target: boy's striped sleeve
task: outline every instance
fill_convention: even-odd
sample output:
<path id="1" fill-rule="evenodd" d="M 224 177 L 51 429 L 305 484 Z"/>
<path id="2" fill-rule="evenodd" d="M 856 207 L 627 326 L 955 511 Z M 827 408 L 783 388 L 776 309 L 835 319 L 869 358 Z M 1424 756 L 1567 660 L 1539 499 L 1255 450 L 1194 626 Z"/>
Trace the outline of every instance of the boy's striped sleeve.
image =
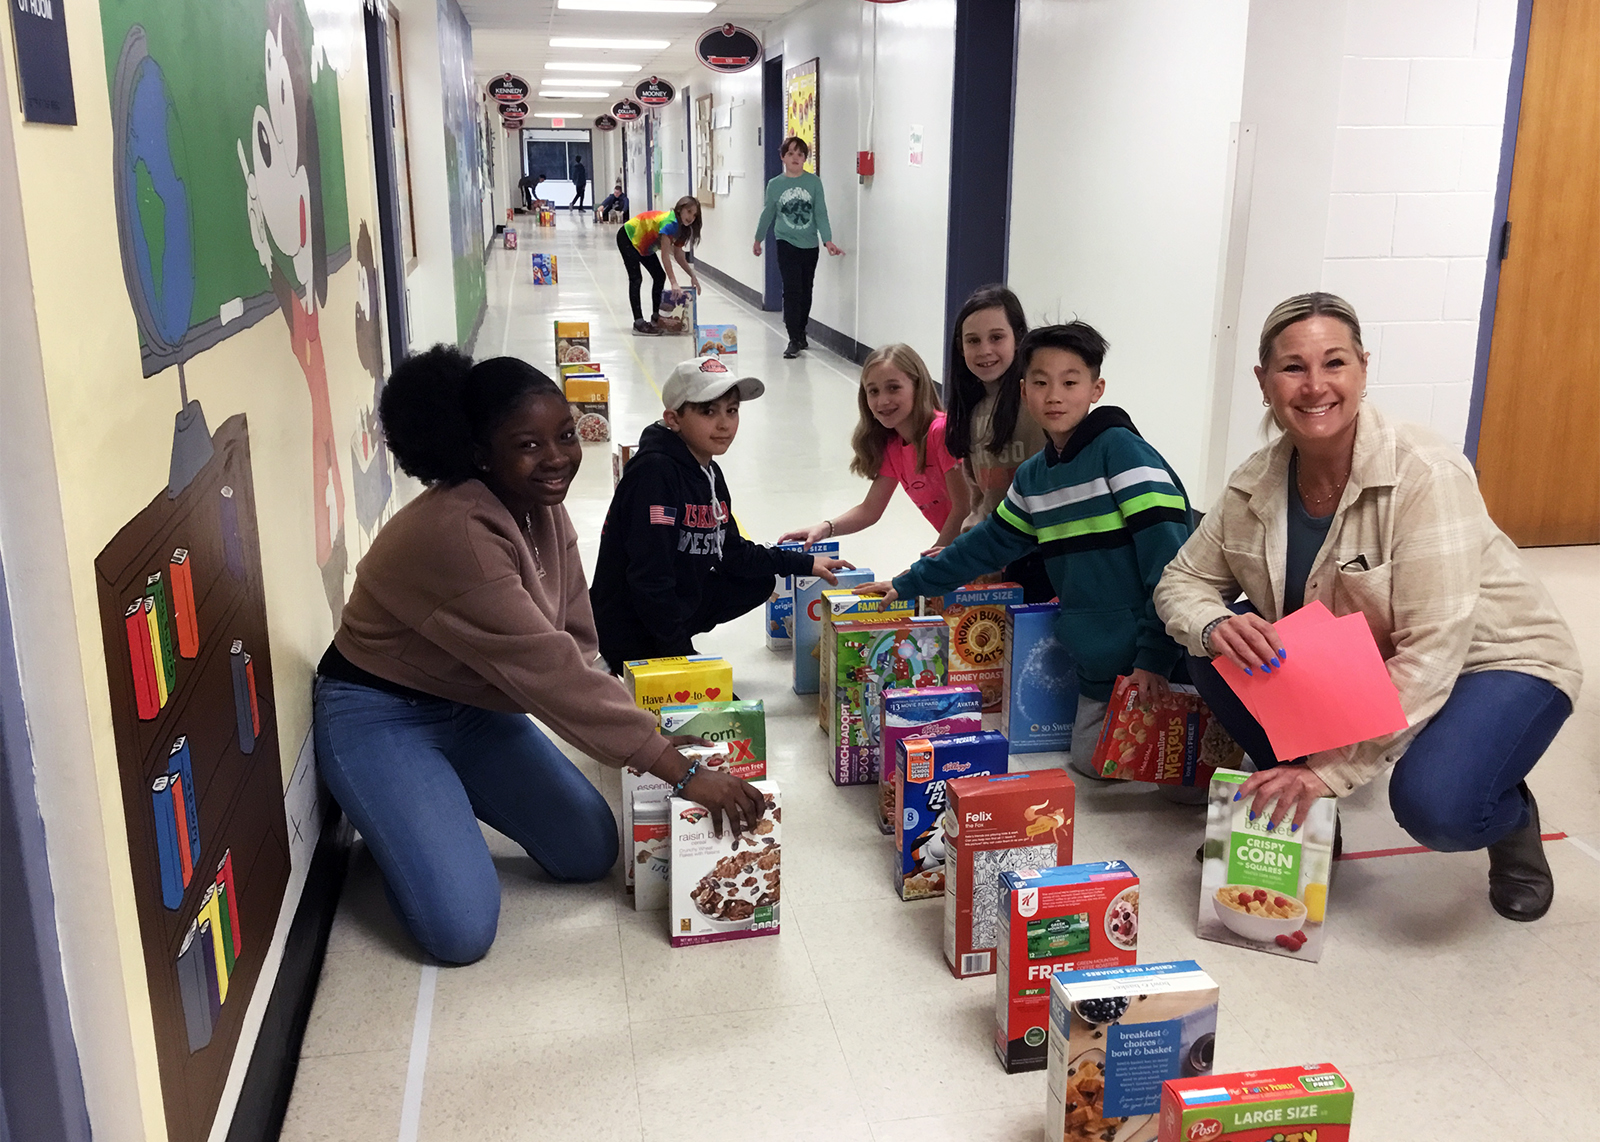
<path id="1" fill-rule="evenodd" d="M 1123 445 L 1108 452 L 1106 484 L 1115 500 L 1125 533 L 1132 541 L 1146 600 L 1139 625 L 1135 666 L 1168 676 L 1183 652 L 1167 632 L 1154 607 L 1153 593 L 1165 569 L 1189 537 L 1192 527 L 1192 515 L 1185 491 L 1153 446 L 1130 433 Z"/>

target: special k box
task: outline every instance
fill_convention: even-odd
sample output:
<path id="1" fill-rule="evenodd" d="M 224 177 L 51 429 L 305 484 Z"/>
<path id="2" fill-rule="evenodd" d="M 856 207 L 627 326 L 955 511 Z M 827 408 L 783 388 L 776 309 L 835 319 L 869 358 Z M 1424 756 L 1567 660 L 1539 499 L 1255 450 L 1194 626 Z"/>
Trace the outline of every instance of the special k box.
<path id="1" fill-rule="evenodd" d="M 1118 677 L 1091 763 L 1096 771 L 1107 778 L 1206 788 L 1215 770 L 1236 768 L 1244 753 L 1210 711 L 1192 686 L 1173 684 L 1167 697 L 1148 703 L 1142 700 L 1138 686 L 1128 677 Z"/>
<path id="2" fill-rule="evenodd" d="M 669 822 L 672 832 L 670 867 L 670 940 L 672 947 L 778 934 L 780 915 L 781 801 L 776 782 L 753 782 L 766 801 L 765 813 L 750 831 L 738 833 L 725 825 L 722 837 L 716 837 L 708 809 L 679 797 L 671 800 Z"/>
<path id="3" fill-rule="evenodd" d="M 934 686 L 884 690 L 880 696 L 880 725 L 879 828 L 886 836 L 896 831 L 895 786 L 897 747 L 901 740 L 916 737 L 936 737 L 981 731 L 981 695 L 975 687 Z"/>
<path id="4" fill-rule="evenodd" d="M 999 922 L 997 905 L 1002 871 L 1071 865 L 1072 859 L 1075 788 L 1072 780 L 1062 769 L 956 778 L 947 783 L 948 807 L 945 828 L 945 958 L 957 979 L 992 973 Z"/>
<path id="5" fill-rule="evenodd" d="M 1001 873 L 998 908 L 995 1050 L 1007 1073 L 1041 1069 L 1046 1066 L 1050 983 L 1056 971 L 1123 966 L 1137 962 L 1139 879 L 1124 861 L 1108 861 Z"/>
<path id="6" fill-rule="evenodd" d="M 713 655 L 693 655 L 629 661 L 624 664 L 623 680 L 631 689 L 638 705 L 654 712 L 667 705 L 694 704 L 732 697 L 732 668 L 725 660 Z"/>
<path id="7" fill-rule="evenodd" d="M 923 614 L 941 614 L 951 629 L 951 639 L 949 684 L 977 686 L 982 694 L 985 729 L 1002 729 L 1000 718 L 1004 685 L 1007 606 L 1024 603 L 1023 590 L 1018 584 L 1003 583 L 992 585 L 964 587 L 944 596 L 923 599 Z"/>
<path id="8" fill-rule="evenodd" d="M 896 805 L 899 828 L 894 883 L 904 901 L 940 896 L 945 892 L 945 844 L 943 819 L 947 801 L 946 784 L 951 778 L 1005 772 L 1009 760 L 1004 736 L 990 730 L 976 733 L 901 740 L 897 745 Z"/>
<path id="9" fill-rule="evenodd" d="M 1158 1142 L 1349 1142 L 1354 1087 L 1331 1063 L 1295 1067 L 1167 1080 L 1162 1087 Z"/>

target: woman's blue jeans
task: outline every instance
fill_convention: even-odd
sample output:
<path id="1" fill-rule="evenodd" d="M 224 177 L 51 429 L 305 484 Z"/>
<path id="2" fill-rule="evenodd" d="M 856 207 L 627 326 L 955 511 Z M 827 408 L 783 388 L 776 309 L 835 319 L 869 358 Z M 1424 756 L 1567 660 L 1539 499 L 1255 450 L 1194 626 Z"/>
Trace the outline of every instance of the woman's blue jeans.
<path id="1" fill-rule="evenodd" d="M 391 903 L 425 952 L 446 963 L 468 963 L 483 957 L 496 937 L 501 888 L 479 820 L 514 840 L 557 881 L 592 881 L 604 877 L 616 861 L 619 835 L 612 810 L 596 788 L 525 715 L 489 711 L 441 699 L 420 700 L 320 676 L 315 682 L 314 729 L 317 764 L 335 799 L 363 837 L 384 876 Z"/>
<path id="2" fill-rule="evenodd" d="M 1469 851 L 1487 848 L 1530 822 L 1529 803 L 1518 787 L 1544 753 L 1573 708 L 1565 694 L 1545 680 L 1516 671 L 1485 671 L 1459 676 L 1444 705 L 1411 742 L 1394 767 L 1390 782 L 1390 804 L 1397 821 L 1418 843 L 1436 851 Z M 1207 659 L 1186 655 L 1192 682 L 1213 712 L 1260 770 L 1280 764 L 1263 729 Z"/>

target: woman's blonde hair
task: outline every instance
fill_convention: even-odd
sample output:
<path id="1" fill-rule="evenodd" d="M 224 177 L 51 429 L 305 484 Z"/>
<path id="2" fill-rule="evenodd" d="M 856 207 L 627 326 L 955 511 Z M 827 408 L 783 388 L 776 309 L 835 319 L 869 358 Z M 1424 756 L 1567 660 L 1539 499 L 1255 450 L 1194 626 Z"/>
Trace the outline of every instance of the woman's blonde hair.
<path id="1" fill-rule="evenodd" d="M 1269 314 L 1264 322 L 1258 347 L 1258 362 L 1263 369 L 1268 366 L 1277 338 L 1291 326 L 1315 316 L 1327 316 L 1337 319 L 1349 329 L 1357 353 L 1364 353 L 1359 319 L 1350 303 L 1335 294 L 1317 291 L 1293 296 L 1279 303 Z M 1269 406 L 1263 417 L 1260 428 L 1263 438 L 1270 438 L 1274 430 L 1282 431 L 1274 410 Z"/>
<path id="2" fill-rule="evenodd" d="M 943 409 L 929 369 L 918 353 L 907 344 L 895 343 L 874 350 L 863 363 L 858 394 L 859 421 L 852 437 L 853 460 L 850 467 L 851 473 L 873 480 L 880 474 L 889 443 L 899 432 L 884 427 L 871 412 L 864 383 L 873 368 L 888 364 L 912 379 L 912 406 L 905 423 L 907 435 L 915 442 L 916 457 L 915 472 L 922 473 L 926 464 L 927 434 L 934 419 Z"/>

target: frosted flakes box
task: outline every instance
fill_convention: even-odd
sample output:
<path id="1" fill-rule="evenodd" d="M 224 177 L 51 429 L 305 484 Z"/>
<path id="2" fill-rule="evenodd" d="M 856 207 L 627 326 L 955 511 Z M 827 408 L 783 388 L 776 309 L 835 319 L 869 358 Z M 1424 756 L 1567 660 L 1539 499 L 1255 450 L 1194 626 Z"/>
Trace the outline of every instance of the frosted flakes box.
<path id="1" fill-rule="evenodd" d="M 1054 632 L 1060 604 L 1055 602 L 1040 604 L 1015 604 L 1007 606 L 1000 720 L 1013 754 L 1069 750 L 1077 708 L 1078 686 L 1076 663 Z"/>
<path id="2" fill-rule="evenodd" d="M 1162 1088 L 1158 1142 L 1349 1142 L 1353 1107 L 1353 1086 L 1333 1064 L 1312 1065 L 1168 1080 Z"/>
<path id="3" fill-rule="evenodd" d="M 766 605 L 766 643 L 770 650 L 792 650 L 794 643 L 795 586 L 796 576 L 777 576 L 773 593 Z M 824 540 L 810 545 L 810 554 L 839 557 L 839 544 L 838 540 Z M 787 542 L 774 545 L 778 550 L 801 551 L 804 546 L 799 542 Z"/>
<path id="4" fill-rule="evenodd" d="M 947 782 L 954 778 L 1006 772 L 1008 757 L 1004 736 L 990 730 L 975 733 L 901 740 L 897 743 L 896 804 L 898 823 L 894 885 L 903 901 L 942 896 L 945 890 L 945 862 L 946 848 L 943 819 L 947 803 Z"/>
<path id="5" fill-rule="evenodd" d="M 737 354 L 738 342 L 736 325 L 728 324 L 718 325 L 696 325 L 696 356 Z"/>
<path id="6" fill-rule="evenodd" d="M 1072 864 L 1075 785 L 1062 769 L 1047 769 L 1030 772 L 964 777 L 949 781 L 946 788 L 949 806 L 945 823 L 945 899 L 944 956 L 956 978 L 990 974 L 994 970 L 1000 874 L 1009 870 L 1053 867 Z"/>
<path id="7" fill-rule="evenodd" d="M 977 686 L 982 694 L 985 729 L 1002 729 L 1000 717 L 1004 678 L 1005 632 L 1008 606 L 1023 603 L 1023 589 L 1013 582 L 964 587 L 944 596 L 928 597 L 922 600 L 922 614 L 941 614 L 951 629 L 949 680 L 951 684 Z"/>
<path id="8" fill-rule="evenodd" d="M 625 842 L 635 834 L 634 813 L 641 804 L 664 803 L 669 798 L 672 784 L 650 773 L 643 773 L 625 766 L 621 772 L 622 836 Z M 679 751 L 692 760 L 699 760 L 705 769 L 731 768 L 732 747 L 726 744 L 708 745 L 701 747 L 682 747 Z M 626 894 L 635 894 L 639 860 L 636 851 L 633 860 L 626 866 L 624 872 L 624 886 Z M 665 862 L 666 852 L 663 846 L 659 851 L 660 859 Z M 665 907 L 664 901 L 653 907 Z"/>
<path id="9" fill-rule="evenodd" d="M 1144 705 L 1137 684 L 1127 677 L 1118 677 L 1109 701 L 1107 715 L 1090 765 L 1105 778 L 1205 788 L 1217 768 L 1236 768 L 1244 752 L 1215 718 L 1192 686 L 1173 684 L 1169 695 Z"/>
<path id="10" fill-rule="evenodd" d="M 889 689 L 937 686 L 944 682 L 948 649 L 948 628 L 937 618 L 904 617 L 890 622 L 831 623 L 831 653 L 823 656 L 832 663 L 827 719 L 832 762 L 831 775 L 836 785 L 877 784 L 881 767 L 881 694 Z"/>
<path id="11" fill-rule="evenodd" d="M 753 783 L 766 800 L 766 811 L 750 831 L 737 833 L 725 825 L 722 837 L 716 837 L 709 811 L 695 802 L 672 797 L 668 818 L 672 829 L 670 868 L 670 942 L 673 947 L 778 934 L 780 917 L 781 802 L 778 785 L 770 780 Z"/>
<path id="12" fill-rule="evenodd" d="M 833 630 L 834 624 L 847 623 L 882 624 L 900 622 L 916 617 L 915 606 L 908 601 L 889 602 L 882 596 L 857 594 L 847 587 L 825 589 L 822 593 L 822 623 L 819 635 L 819 689 L 817 707 L 817 724 L 826 734 L 829 730 L 833 688 L 822 683 L 837 677 L 834 659 L 837 643 Z"/>
<path id="13" fill-rule="evenodd" d="M 588 323 L 555 320 L 554 325 L 555 347 L 555 359 L 558 366 L 568 363 L 586 361 L 590 360 L 590 332 Z"/>
<path id="14" fill-rule="evenodd" d="M 623 680 L 633 693 L 638 705 L 655 713 L 667 705 L 680 705 L 730 699 L 732 695 L 732 667 L 718 655 L 691 655 L 628 661 L 624 663 Z"/>
<path id="15" fill-rule="evenodd" d="M 981 731 L 981 695 L 975 687 L 936 686 L 883 690 L 880 695 L 880 763 L 878 814 L 880 832 L 889 836 L 896 832 L 895 785 L 897 747 L 901 740 L 914 737 L 936 737 Z"/>
<path id="16" fill-rule="evenodd" d="M 1163 1083 L 1169 1079 L 1208 1075 L 1212 1067 L 1218 1012 L 1219 987 L 1193 960 L 1055 973 L 1051 983 L 1045 1138 L 1051 1142 L 1101 1142 L 1109 1136 L 1120 1142 L 1156 1142 Z"/>
<path id="17" fill-rule="evenodd" d="M 793 627 L 791 633 L 794 647 L 793 670 L 793 690 L 797 695 L 818 694 L 820 687 L 820 641 L 824 604 L 822 598 L 824 591 L 835 589 L 824 579 L 812 576 L 795 576 L 794 581 Z M 871 568 L 836 571 L 840 587 L 847 588 L 875 581 Z"/>
<path id="18" fill-rule="evenodd" d="M 726 764 L 733 775 L 748 781 L 760 780 L 766 777 L 767 755 L 764 704 L 761 699 L 730 701 L 714 701 L 691 705 L 672 705 L 661 707 L 658 717 L 662 732 L 669 735 L 691 735 L 728 748 L 729 756 Z"/>
<path id="19" fill-rule="evenodd" d="M 1124 861 L 1113 861 L 1001 872 L 997 943 L 995 1051 L 1007 1073 L 1042 1069 L 1046 1066 L 1050 981 L 1057 971 L 1124 966 L 1137 962 L 1139 878 Z"/>
<path id="20" fill-rule="evenodd" d="M 1270 830 L 1266 813 L 1250 818 L 1250 801 L 1233 799 L 1249 775 L 1235 770 L 1217 770 L 1212 776 L 1208 801 L 1197 933 L 1201 938 L 1309 961 L 1320 959 L 1336 816 L 1336 799 L 1331 794 L 1316 800 L 1302 829 L 1294 830 L 1289 814 Z"/>

